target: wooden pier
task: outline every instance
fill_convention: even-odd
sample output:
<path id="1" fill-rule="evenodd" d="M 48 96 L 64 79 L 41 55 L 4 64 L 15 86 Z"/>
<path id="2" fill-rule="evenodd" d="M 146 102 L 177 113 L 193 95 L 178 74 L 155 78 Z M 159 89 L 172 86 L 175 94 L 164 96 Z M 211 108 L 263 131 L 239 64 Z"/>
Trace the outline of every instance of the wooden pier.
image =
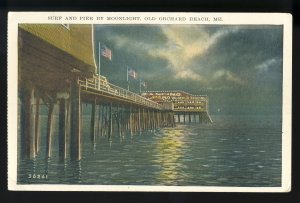
<path id="1" fill-rule="evenodd" d="M 71 25 L 67 27 L 63 25 L 34 25 L 26 24 L 19 27 L 18 71 L 19 106 L 20 142 L 21 146 L 20 157 L 24 159 L 35 157 L 40 153 L 41 139 L 41 125 L 40 118 L 42 105 L 47 106 L 47 124 L 46 129 L 45 158 L 52 157 L 54 116 L 58 116 L 58 136 L 59 158 L 64 161 L 68 156 L 72 160 L 80 160 L 82 147 L 83 111 L 83 104 L 91 108 L 89 125 L 91 142 L 95 143 L 98 136 L 106 136 L 109 140 L 114 135 L 123 136 L 127 133 L 136 134 L 148 130 L 153 130 L 164 127 L 174 127 L 177 115 L 180 122 L 185 122 L 187 111 L 183 111 L 184 115 L 184 121 L 180 119 L 182 111 L 178 111 L 177 107 L 171 104 L 171 108 L 165 103 L 160 103 L 151 99 L 129 91 L 108 82 L 106 78 L 95 74 L 97 69 L 93 56 L 92 25 Z M 197 116 L 191 112 L 188 117 L 189 122 L 197 121 L 190 116 Z M 204 111 L 198 115 L 198 120 L 204 121 Z"/>
<path id="2" fill-rule="evenodd" d="M 100 77 L 96 76 L 91 79 L 79 80 L 74 80 L 68 93 L 58 94 L 47 101 L 43 96 L 43 103 L 48 106 L 48 111 L 46 135 L 46 157 L 51 157 L 51 152 L 53 136 L 53 114 L 56 107 L 58 111 L 59 135 L 59 158 L 64 160 L 67 156 L 66 152 L 67 144 L 67 136 L 70 136 L 70 158 L 76 160 L 81 159 L 81 146 L 83 122 L 82 105 L 90 105 L 91 109 L 90 132 L 90 138 L 92 142 L 96 142 L 96 137 L 101 136 L 107 136 L 109 140 L 113 134 L 118 134 L 120 137 L 126 133 L 135 134 L 147 130 L 152 130 L 168 126 L 174 126 L 173 111 L 164 108 L 159 104 L 132 92 L 109 83 Z M 34 156 L 38 153 L 39 143 L 39 105 L 38 100 L 33 91 L 37 88 L 32 87 L 22 88 L 23 92 L 19 95 L 21 102 L 21 134 L 22 152 L 23 158 L 29 158 Z"/>

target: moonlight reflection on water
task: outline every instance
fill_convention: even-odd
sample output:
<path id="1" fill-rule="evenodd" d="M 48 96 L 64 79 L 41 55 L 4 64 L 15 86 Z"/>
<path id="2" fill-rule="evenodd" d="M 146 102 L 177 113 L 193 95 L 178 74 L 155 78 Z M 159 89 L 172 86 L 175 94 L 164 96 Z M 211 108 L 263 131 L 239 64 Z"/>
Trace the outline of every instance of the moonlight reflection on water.
<path id="1" fill-rule="evenodd" d="M 214 124 L 208 124 L 178 125 L 174 128 L 165 128 L 154 131 L 143 132 L 133 135 L 127 134 L 123 136 L 114 135 L 110 140 L 105 136 L 99 136 L 94 145 L 89 138 L 88 118 L 84 120 L 87 127 L 83 129 L 82 150 L 82 159 L 78 161 L 71 161 L 67 159 L 63 161 L 58 161 L 57 130 L 54 131 L 54 136 L 52 152 L 53 156 L 49 159 L 45 159 L 45 148 L 41 147 L 40 155 L 33 160 L 27 161 L 19 161 L 18 168 L 18 183 L 82 184 L 117 185 L 143 185 L 198 186 L 267 186 L 281 186 L 281 118 L 274 116 L 213 116 Z M 27 174 L 47 174 L 47 179 L 29 179 Z M 43 126 L 46 122 L 46 118 L 41 118 Z M 41 142 L 45 142 L 45 137 L 41 137 Z"/>

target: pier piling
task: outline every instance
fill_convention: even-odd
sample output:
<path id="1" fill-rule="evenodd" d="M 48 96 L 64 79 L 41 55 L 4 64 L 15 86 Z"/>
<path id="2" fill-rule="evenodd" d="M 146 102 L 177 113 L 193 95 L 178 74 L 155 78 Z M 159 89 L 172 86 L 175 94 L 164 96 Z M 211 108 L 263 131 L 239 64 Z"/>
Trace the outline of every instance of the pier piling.
<path id="1" fill-rule="evenodd" d="M 76 79 L 72 81 L 71 94 L 71 129 L 70 148 L 70 156 L 71 160 L 80 160 L 81 158 L 81 117 L 80 119 L 81 113 L 81 102 L 80 91 L 80 87 L 77 82 L 79 78 L 76 78 Z"/>
<path id="2" fill-rule="evenodd" d="M 113 111 L 112 107 L 112 103 L 110 101 L 109 108 L 109 122 L 108 126 L 109 124 L 108 129 L 108 134 L 109 138 L 111 138 L 113 131 L 113 116 L 112 109 Z"/>
<path id="3" fill-rule="evenodd" d="M 46 157 L 50 158 L 51 156 L 52 139 L 52 126 L 54 106 L 54 102 L 52 100 L 49 105 L 48 117 L 47 121 L 47 125 L 46 142 Z"/>
<path id="4" fill-rule="evenodd" d="M 96 117 L 95 119 L 96 115 L 96 98 L 94 98 L 92 103 L 91 118 L 91 122 L 90 135 L 91 141 L 94 142 L 95 140 L 95 135 L 96 127 L 95 129 L 96 125 L 95 127 Z M 98 124 L 99 122 L 99 118 L 97 123 Z"/>
<path id="5" fill-rule="evenodd" d="M 40 134 L 39 129 L 40 131 L 40 112 L 39 114 L 40 110 L 40 98 L 37 92 L 35 92 L 35 98 L 36 102 L 35 109 L 35 119 L 34 123 L 35 121 L 34 128 L 35 126 L 34 135 L 34 154 L 35 152 L 34 156 L 36 156 L 38 154 L 39 150 L 39 146 Z"/>
<path id="6" fill-rule="evenodd" d="M 21 157 L 24 159 L 31 158 L 32 144 L 31 133 L 32 133 L 31 129 L 32 125 L 31 121 L 31 116 L 32 100 L 33 88 L 28 86 L 23 86 L 25 87 L 20 90 L 21 106 L 21 110 L 20 114 L 21 116 L 20 120 L 21 128 Z"/>
<path id="7" fill-rule="evenodd" d="M 64 99 L 60 99 L 59 104 L 59 158 L 62 160 L 66 158 L 66 143 L 67 125 L 67 115 L 66 100 Z"/>

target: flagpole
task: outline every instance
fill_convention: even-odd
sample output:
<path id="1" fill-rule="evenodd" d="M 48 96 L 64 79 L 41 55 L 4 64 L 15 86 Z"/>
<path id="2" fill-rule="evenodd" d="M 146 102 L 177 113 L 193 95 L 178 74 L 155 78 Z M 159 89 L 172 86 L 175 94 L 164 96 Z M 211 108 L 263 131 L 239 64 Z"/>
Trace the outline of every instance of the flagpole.
<path id="1" fill-rule="evenodd" d="M 127 88 L 129 92 L 129 83 L 128 70 L 128 65 L 127 68 Z"/>
<path id="2" fill-rule="evenodd" d="M 99 53 L 98 58 L 99 56 L 98 60 L 99 58 L 98 62 L 99 60 L 98 69 L 98 74 L 100 79 L 100 71 L 101 57 L 101 49 L 100 40 L 99 42 Z"/>
<path id="3" fill-rule="evenodd" d="M 128 66 L 126 66 L 127 68 L 127 83 L 128 81 Z"/>
<path id="4" fill-rule="evenodd" d="M 141 94 L 141 78 L 140 80 L 140 96 Z"/>

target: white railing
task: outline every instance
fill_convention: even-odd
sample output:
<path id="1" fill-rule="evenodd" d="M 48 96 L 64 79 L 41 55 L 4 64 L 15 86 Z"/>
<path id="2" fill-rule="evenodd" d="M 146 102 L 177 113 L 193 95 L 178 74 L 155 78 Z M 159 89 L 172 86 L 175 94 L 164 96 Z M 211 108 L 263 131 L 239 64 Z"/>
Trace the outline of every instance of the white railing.
<path id="1" fill-rule="evenodd" d="M 139 104 L 149 107 L 158 109 L 162 109 L 161 105 L 151 100 L 129 91 L 125 89 L 112 84 L 108 82 L 106 78 L 102 76 L 94 76 L 93 78 L 89 79 L 86 78 L 85 80 L 79 80 L 79 84 L 81 87 L 81 89 L 90 90 L 90 89 L 105 93 L 114 96 L 118 98 L 122 98 L 133 102 Z"/>

